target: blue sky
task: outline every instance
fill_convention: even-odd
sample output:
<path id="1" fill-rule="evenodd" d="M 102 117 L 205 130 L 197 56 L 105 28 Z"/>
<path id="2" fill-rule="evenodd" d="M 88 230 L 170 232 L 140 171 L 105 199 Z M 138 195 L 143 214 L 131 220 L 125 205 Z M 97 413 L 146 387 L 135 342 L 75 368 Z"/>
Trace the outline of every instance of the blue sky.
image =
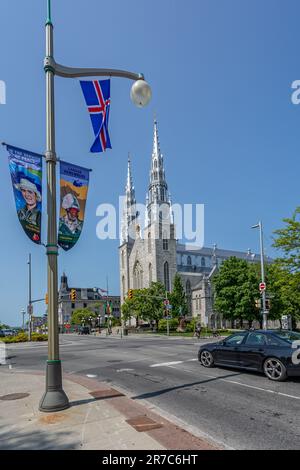
<path id="1" fill-rule="evenodd" d="M 96 236 L 96 207 L 103 202 L 116 205 L 124 191 L 128 151 L 132 154 L 134 181 L 138 200 L 144 203 L 149 174 L 153 127 L 153 114 L 157 113 L 161 146 L 165 159 L 166 175 L 174 203 L 205 203 L 205 246 L 217 243 L 221 248 L 258 251 L 258 233 L 248 228 L 260 219 L 264 221 L 266 253 L 275 256 L 272 246 L 272 231 L 282 226 L 282 218 L 290 215 L 299 203 L 300 106 L 291 104 L 291 83 L 300 77 L 299 46 L 299 24 L 300 5 L 298 1 L 260 0 L 157 0 L 64 1 L 53 0 L 53 19 L 55 27 L 55 57 L 58 62 L 72 66 L 121 68 L 144 73 L 153 90 L 153 100 L 146 109 L 136 109 L 129 99 L 131 82 L 114 78 L 111 87 L 110 133 L 113 149 L 105 154 L 91 155 L 92 131 L 79 84 L 76 80 L 56 79 L 56 137 L 58 157 L 92 169 L 84 230 L 78 243 L 72 250 L 59 256 L 59 272 L 66 271 L 71 285 L 105 287 L 107 274 L 111 293 L 119 293 L 118 241 L 99 241 Z M 36 152 L 43 152 L 45 148 L 45 82 L 42 64 L 45 52 L 44 27 L 47 0 L 2 0 L 0 19 L 0 80 L 5 80 L 7 87 L 7 105 L 0 105 L 0 140 Z M 33 270 L 33 297 L 44 297 L 46 290 L 46 258 L 44 248 L 34 245 L 24 234 L 16 216 L 5 149 L 0 148 L 0 179 L 2 188 L 0 245 L 2 249 L 0 266 L 1 294 L 0 321 L 15 324 L 21 324 L 21 310 L 27 303 L 27 256 L 32 252 Z M 34 313 L 43 314 L 45 306 L 41 303 Z"/>

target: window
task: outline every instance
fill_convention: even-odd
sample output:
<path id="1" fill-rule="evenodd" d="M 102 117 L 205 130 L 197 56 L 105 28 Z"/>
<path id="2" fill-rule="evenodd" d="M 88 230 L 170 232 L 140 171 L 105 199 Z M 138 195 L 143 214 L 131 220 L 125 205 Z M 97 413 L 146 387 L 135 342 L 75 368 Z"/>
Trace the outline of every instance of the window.
<path id="1" fill-rule="evenodd" d="M 163 239 L 163 250 L 168 250 L 168 239 L 164 238 Z"/>
<path id="2" fill-rule="evenodd" d="M 151 244 L 151 232 L 149 232 L 148 235 L 148 253 L 150 254 L 152 250 L 151 247 L 152 249 Z"/>
<path id="3" fill-rule="evenodd" d="M 138 260 L 135 264 L 133 271 L 133 278 L 134 284 L 133 288 L 136 289 L 141 289 L 143 286 L 143 273 L 142 268 Z"/>
<path id="4" fill-rule="evenodd" d="M 246 333 L 243 334 L 241 333 L 237 334 L 236 334 L 228 338 L 225 342 L 226 345 L 240 345 L 243 341 L 245 337 Z"/>
<path id="5" fill-rule="evenodd" d="M 266 335 L 266 342 L 268 346 L 277 346 L 275 347 L 282 346 L 288 346 L 285 342 L 276 337 L 272 335 Z"/>
<path id="6" fill-rule="evenodd" d="M 249 333 L 249 334 L 246 340 L 246 345 L 256 346 L 260 346 L 265 345 L 265 335 L 264 335 L 260 333 Z"/>
<path id="7" fill-rule="evenodd" d="M 169 265 L 167 261 L 164 264 L 164 283 L 166 291 L 170 292 L 170 288 L 169 271 Z"/>
<path id="8" fill-rule="evenodd" d="M 186 285 L 186 294 L 189 295 L 191 294 L 191 284 L 189 280 L 187 280 Z"/>
<path id="9" fill-rule="evenodd" d="M 199 300 L 197 296 L 196 297 L 196 310 L 200 309 L 199 308 Z"/>
<path id="10" fill-rule="evenodd" d="M 72 303 L 71 306 L 72 309 L 75 309 L 75 303 Z"/>
<path id="11" fill-rule="evenodd" d="M 83 303 L 83 308 L 87 308 L 87 303 Z"/>
<path id="12" fill-rule="evenodd" d="M 152 280 L 152 265 L 150 262 L 149 267 L 149 287 L 151 286 Z"/>
<path id="13" fill-rule="evenodd" d="M 192 262 L 191 260 L 191 256 L 187 256 L 187 265 L 190 266 L 191 266 Z"/>
<path id="14" fill-rule="evenodd" d="M 122 265 L 123 270 L 124 268 L 124 250 L 122 250 L 121 255 Z"/>
<path id="15" fill-rule="evenodd" d="M 201 267 L 205 267 L 206 265 L 205 259 L 203 256 L 201 259 Z"/>

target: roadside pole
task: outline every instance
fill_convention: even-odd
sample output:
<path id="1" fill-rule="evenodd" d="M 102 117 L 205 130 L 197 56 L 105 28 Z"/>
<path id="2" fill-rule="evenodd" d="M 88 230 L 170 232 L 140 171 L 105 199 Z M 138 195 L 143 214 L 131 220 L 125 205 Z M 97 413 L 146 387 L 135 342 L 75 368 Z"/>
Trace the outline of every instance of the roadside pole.
<path id="1" fill-rule="evenodd" d="M 167 313 L 167 336 L 169 336 L 169 316 L 168 301 L 168 291 L 166 291 L 166 297 L 167 303 L 165 307 L 166 307 Z"/>

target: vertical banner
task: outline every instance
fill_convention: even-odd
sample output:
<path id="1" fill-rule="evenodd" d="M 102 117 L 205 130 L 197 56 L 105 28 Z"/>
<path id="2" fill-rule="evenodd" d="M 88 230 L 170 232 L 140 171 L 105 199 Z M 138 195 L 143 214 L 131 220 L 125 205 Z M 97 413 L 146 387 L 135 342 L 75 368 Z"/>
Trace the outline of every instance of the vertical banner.
<path id="1" fill-rule="evenodd" d="M 84 215 L 89 183 L 89 170 L 66 162 L 60 162 L 60 196 L 61 204 L 58 237 L 58 244 L 66 251 L 70 250 L 76 243 L 80 236 L 83 227 Z"/>
<path id="2" fill-rule="evenodd" d="M 27 236 L 35 243 L 41 244 L 41 221 L 42 199 L 42 156 L 28 151 L 7 145 L 7 150 L 9 154 L 9 165 L 15 200 L 16 208 L 19 220 Z"/>

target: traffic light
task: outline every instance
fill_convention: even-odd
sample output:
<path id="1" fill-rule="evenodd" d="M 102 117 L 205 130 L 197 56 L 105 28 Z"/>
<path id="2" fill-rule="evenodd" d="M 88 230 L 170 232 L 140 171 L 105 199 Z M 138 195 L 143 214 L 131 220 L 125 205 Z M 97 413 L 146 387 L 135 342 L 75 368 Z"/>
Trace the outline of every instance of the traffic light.
<path id="1" fill-rule="evenodd" d="M 265 304 L 266 310 L 270 310 L 271 307 L 271 303 L 270 299 L 266 299 Z"/>
<path id="2" fill-rule="evenodd" d="M 261 299 L 257 299 L 256 298 L 255 303 L 256 308 L 261 309 Z"/>
<path id="3" fill-rule="evenodd" d="M 48 293 L 46 293 L 45 298 L 45 304 L 48 305 L 48 301 L 49 301 L 48 297 Z"/>
<path id="4" fill-rule="evenodd" d="M 76 294 L 77 296 L 76 291 L 75 289 L 71 289 L 70 297 L 72 301 L 75 301 L 76 299 Z"/>
<path id="5" fill-rule="evenodd" d="M 128 298 L 131 299 L 133 298 L 133 289 L 129 289 L 128 294 Z"/>

